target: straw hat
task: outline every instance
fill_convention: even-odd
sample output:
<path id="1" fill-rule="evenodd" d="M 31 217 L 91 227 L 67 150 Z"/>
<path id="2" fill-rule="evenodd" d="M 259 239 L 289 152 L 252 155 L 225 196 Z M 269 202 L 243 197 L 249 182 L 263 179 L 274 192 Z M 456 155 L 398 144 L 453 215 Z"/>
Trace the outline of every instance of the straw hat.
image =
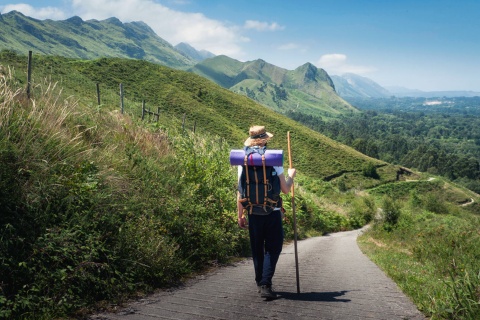
<path id="1" fill-rule="evenodd" d="M 244 144 L 246 146 L 252 147 L 253 146 L 263 145 L 265 143 L 271 138 L 273 137 L 273 134 L 266 132 L 265 127 L 263 126 L 251 126 L 249 130 L 249 138 L 247 138 Z"/>

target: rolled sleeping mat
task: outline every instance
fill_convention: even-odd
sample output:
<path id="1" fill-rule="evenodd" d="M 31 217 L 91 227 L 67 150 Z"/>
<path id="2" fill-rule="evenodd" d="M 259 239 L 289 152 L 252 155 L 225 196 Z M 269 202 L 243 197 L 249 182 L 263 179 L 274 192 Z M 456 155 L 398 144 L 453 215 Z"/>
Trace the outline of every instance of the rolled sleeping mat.
<path id="1" fill-rule="evenodd" d="M 283 166 L 283 150 L 265 150 L 265 161 L 266 166 Z M 230 165 L 244 165 L 245 152 L 242 148 L 237 150 L 231 150 L 230 155 Z M 248 157 L 247 164 L 251 166 L 262 166 L 262 156 L 257 153 L 251 153 Z"/>

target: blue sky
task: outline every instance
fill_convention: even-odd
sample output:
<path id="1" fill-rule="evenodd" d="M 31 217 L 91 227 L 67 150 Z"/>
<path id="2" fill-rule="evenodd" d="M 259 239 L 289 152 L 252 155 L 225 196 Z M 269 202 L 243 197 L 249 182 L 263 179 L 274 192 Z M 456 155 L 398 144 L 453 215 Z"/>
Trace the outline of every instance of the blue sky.
<path id="1" fill-rule="evenodd" d="M 260 58 L 277 66 L 291 70 L 307 62 L 324 69 L 332 76 L 350 72 L 369 78 L 383 86 L 398 86 L 426 91 L 447 90 L 468 90 L 480 92 L 480 0 L 262 0 L 61 0 L 0 0 L 0 10 L 2 14 L 14 9 L 37 19 L 63 20 L 75 15 L 79 16 L 85 20 L 92 19 L 102 20 L 114 16 L 124 22 L 144 21 L 161 37 L 174 45 L 180 42 L 186 42 L 198 49 L 204 49 L 217 54 L 224 54 L 241 61 L 248 61 Z"/>

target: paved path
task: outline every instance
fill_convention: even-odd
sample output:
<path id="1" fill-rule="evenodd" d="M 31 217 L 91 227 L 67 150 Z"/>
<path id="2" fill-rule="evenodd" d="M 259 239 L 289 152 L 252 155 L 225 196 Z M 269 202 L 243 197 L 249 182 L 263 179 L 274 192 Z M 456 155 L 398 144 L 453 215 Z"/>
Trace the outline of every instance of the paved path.
<path id="1" fill-rule="evenodd" d="M 265 301 L 259 297 L 253 277 L 253 265 L 251 260 L 244 261 L 233 266 L 225 267 L 191 281 L 182 288 L 159 293 L 134 303 L 114 314 L 101 314 L 93 316 L 92 319 L 142 320 L 165 319 L 325 319 L 426 319 L 412 303 L 384 273 L 361 252 L 356 243 L 357 235 L 362 231 L 349 231 L 298 241 L 298 251 L 301 294 L 297 294 L 293 245 L 285 246 L 279 261 L 274 279 L 274 289 L 280 296 L 277 300 Z"/>

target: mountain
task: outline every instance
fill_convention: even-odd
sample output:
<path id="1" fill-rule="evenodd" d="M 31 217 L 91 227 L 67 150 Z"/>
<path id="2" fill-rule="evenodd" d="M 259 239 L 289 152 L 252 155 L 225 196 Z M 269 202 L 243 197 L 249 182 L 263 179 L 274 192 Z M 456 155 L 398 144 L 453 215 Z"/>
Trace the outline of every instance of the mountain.
<path id="1" fill-rule="evenodd" d="M 415 89 L 410 89 L 402 87 L 394 86 L 383 87 L 369 78 L 350 73 L 339 76 L 333 75 L 331 78 L 334 84 L 336 92 L 344 99 L 352 103 L 352 101 L 360 99 L 379 98 L 385 98 L 393 96 L 400 97 L 428 98 L 441 97 L 471 97 L 480 96 L 480 92 L 466 91 L 423 91 Z"/>
<path id="2" fill-rule="evenodd" d="M 116 18 L 110 18 L 102 21 L 94 20 L 83 21 L 80 17 L 72 17 L 64 21 L 40 20 L 27 17 L 15 10 L 0 16 L 0 50 L 5 49 L 24 54 L 31 50 L 37 53 L 84 59 L 93 59 L 101 57 L 118 57 L 140 59 L 180 69 L 184 69 L 195 64 L 197 61 L 179 52 L 170 44 L 158 36 L 147 24 L 140 22 L 123 23 Z"/>
<path id="3" fill-rule="evenodd" d="M 389 86 L 391 87 L 386 87 L 392 94 L 398 97 L 421 97 L 425 98 L 444 97 L 473 97 L 480 96 L 480 92 L 468 91 L 424 91 L 395 86 Z"/>
<path id="4" fill-rule="evenodd" d="M 388 97 L 392 95 L 389 91 L 378 84 L 372 80 L 352 73 L 347 73 L 340 76 L 335 76 L 335 75 L 331 77 L 334 83 L 336 91 L 342 98 L 375 98 Z"/>
<path id="5" fill-rule="evenodd" d="M 73 58 L 92 59 L 103 57 L 115 57 L 139 59 L 197 73 L 234 92 L 245 95 L 278 112 L 293 111 L 330 118 L 343 114 L 358 111 L 336 94 L 332 80 L 325 71 L 308 63 L 292 71 L 280 68 L 261 60 L 242 62 L 223 56 L 216 56 L 205 50 L 199 51 L 185 43 L 180 43 L 174 47 L 157 35 L 149 26 L 142 22 L 123 23 L 116 18 L 110 18 L 102 21 L 94 20 L 83 21 L 80 17 L 72 17 L 64 21 L 39 20 L 28 17 L 15 11 L 0 15 L 0 50 L 9 50 L 19 53 L 25 54 L 29 51 L 46 55 L 54 55 Z"/>
<path id="6" fill-rule="evenodd" d="M 359 111 L 337 95 L 332 80 L 324 70 L 316 67 L 312 63 L 307 63 L 294 70 L 289 70 L 278 67 L 263 60 L 259 59 L 253 61 L 241 62 L 223 55 L 220 55 L 203 61 L 188 69 L 188 70 L 211 80 L 223 87 L 235 92 L 246 96 L 278 112 L 283 113 L 293 111 L 314 115 L 320 115 L 328 118 L 335 117 L 341 114 Z"/>
<path id="7" fill-rule="evenodd" d="M 174 47 L 175 49 L 187 57 L 195 61 L 199 62 L 209 58 L 215 57 L 215 55 L 209 51 L 203 50 L 198 51 L 187 43 L 181 42 Z"/>

